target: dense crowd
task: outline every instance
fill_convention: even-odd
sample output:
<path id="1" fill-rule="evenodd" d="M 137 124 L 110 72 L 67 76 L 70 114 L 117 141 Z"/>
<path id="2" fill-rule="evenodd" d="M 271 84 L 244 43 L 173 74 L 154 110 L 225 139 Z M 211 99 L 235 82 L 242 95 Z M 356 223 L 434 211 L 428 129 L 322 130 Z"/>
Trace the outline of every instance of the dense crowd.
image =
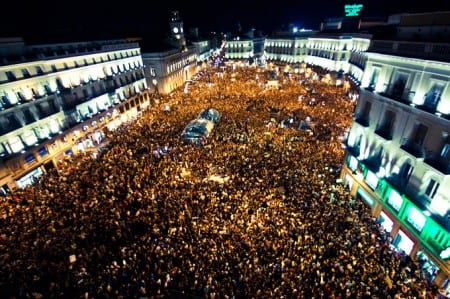
<path id="1" fill-rule="evenodd" d="M 438 290 L 423 278 L 419 264 L 406 255 L 391 248 L 389 234 L 384 232 L 365 204 L 352 199 L 346 187 L 337 181 L 343 158 L 342 137 L 350 126 L 354 102 L 342 88 L 305 78 L 304 74 L 279 75 L 280 87 L 266 88 L 270 72 L 251 67 L 238 68 L 209 69 L 202 72 L 188 91 L 178 90 L 169 95 L 154 95 L 156 101 L 136 122 L 127 124 L 107 134 L 108 148 L 95 157 L 87 153 L 61 162 L 57 172 L 49 172 L 37 184 L 7 195 L 1 203 L 0 232 L 0 291 L 2 298 L 329 298 L 438 298 Z M 221 119 L 204 146 L 185 144 L 179 137 L 183 127 L 209 105 L 221 112 Z M 310 126 L 303 130 L 299 124 L 306 121 Z M 286 118 L 290 126 L 279 125 Z"/>

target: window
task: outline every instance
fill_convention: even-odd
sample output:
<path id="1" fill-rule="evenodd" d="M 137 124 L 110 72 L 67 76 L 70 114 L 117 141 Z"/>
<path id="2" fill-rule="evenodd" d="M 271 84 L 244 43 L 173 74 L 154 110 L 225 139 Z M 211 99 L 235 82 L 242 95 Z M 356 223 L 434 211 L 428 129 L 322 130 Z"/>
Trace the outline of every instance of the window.
<path id="1" fill-rule="evenodd" d="M 392 131 L 393 125 L 395 121 L 395 118 L 396 116 L 394 112 L 390 110 L 386 110 L 384 119 L 383 124 L 383 128 L 387 130 Z"/>
<path id="2" fill-rule="evenodd" d="M 49 85 L 45 84 L 47 85 L 44 85 L 44 88 L 47 94 L 53 94 L 54 93 L 51 89 Z"/>
<path id="3" fill-rule="evenodd" d="M 367 127 L 368 125 L 369 127 L 369 119 L 371 108 L 371 103 L 372 102 L 366 101 L 362 103 L 359 112 L 356 116 L 356 121 L 362 125 Z"/>
<path id="4" fill-rule="evenodd" d="M 29 124 L 35 122 L 35 118 L 29 108 L 26 108 L 22 111 L 23 113 L 25 124 Z"/>
<path id="5" fill-rule="evenodd" d="M 0 97 L 0 102 L 2 106 L 2 108 L 6 108 L 3 106 L 7 106 L 5 107 L 12 105 L 12 104 L 8 96 L 6 94 Z"/>
<path id="6" fill-rule="evenodd" d="M 408 181 L 413 171 L 413 169 L 412 165 L 407 162 L 402 166 L 402 167 L 400 171 L 399 177 L 400 179 L 402 184 L 406 184 Z"/>
<path id="7" fill-rule="evenodd" d="M 7 71 L 5 72 L 7 77 L 9 81 L 15 81 L 17 79 L 15 75 L 12 71 Z"/>
<path id="8" fill-rule="evenodd" d="M 423 145 L 428 129 L 425 125 L 421 124 L 418 124 L 416 127 L 415 132 L 412 139 L 413 143 L 419 145 Z"/>
<path id="9" fill-rule="evenodd" d="M 355 157 L 351 156 L 349 156 L 348 165 L 348 166 L 352 171 L 356 171 L 356 170 L 358 166 L 358 161 Z"/>
<path id="10" fill-rule="evenodd" d="M 421 232 L 424 226 L 426 221 L 426 217 L 418 210 L 414 208 L 411 208 L 407 216 L 407 221 L 416 229 L 420 232 Z"/>
<path id="11" fill-rule="evenodd" d="M 430 180 L 427 187 L 425 191 L 425 193 L 429 198 L 433 198 L 435 195 L 440 185 L 436 180 L 432 179 L 430 179 Z"/>
<path id="12" fill-rule="evenodd" d="M 407 79 L 406 75 L 398 75 L 393 84 L 392 89 L 392 93 L 391 93 L 393 97 L 401 98 L 403 95 L 405 88 L 407 80 Z"/>
<path id="13" fill-rule="evenodd" d="M 4 143 L 0 143 L 0 157 L 2 157 L 6 155 L 7 153 L 3 144 Z"/>
<path id="14" fill-rule="evenodd" d="M 442 147 L 442 149 L 440 155 L 443 159 L 450 162 L 450 135 L 448 135 L 444 144 Z"/>
<path id="15" fill-rule="evenodd" d="M 390 110 L 386 110 L 383 118 L 382 122 L 378 128 L 377 131 L 378 134 L 385 138 L 390 139 L 392 138 L 392 133 L 395 121 L 396 116 L 394 112 Z"/>
<path id="16" fill-rule="evenodd" d="M 429 91 L 425 94 L 424 105 L 426 107 L 432 109 L 430 110 L 435 110 L 441 99 L 441 95 L 442 95 L 444 88 L 444 84 L 434 83 L 431 87 Z"/>
<path id="17" fill-rule="evenodd" d="M 373 172 L 369 170 L 366 175 L 365 180 L 368 186 L 373 190 L 375 190 L 377 188 L 378 184 L 378 178 Z"/>
<path id="18" fill-rule="evenodd" d="M 31 76 L 28 70 L 29 69 L 22 69 L 22 73 L 24 78 L 30 78 Z"/>
<path id="19" fill-rule="evenodd" d="M 36 66 L 36 73 L 39 75 L 43 75 L 44 73 L 41 67 L 40 66 Z"/>
<path id="20" fill-rule="evenodd" d="M 35 156 L 32 154 L 30 154 L 26 156 L 25 159 L 26 163 L 30 163 L 34 161 L 35 161 Z"/>
<path id="21" fill-rule="evenodd" d="M 371 106 L 371 102 L 366 101 L 362 109 L 362 113 L 361 113 L 363 117 L 367 117 L 368 118 L 370 114 Z"/>
<path id="22" fill-rule="evenodd" d="M 372 73 L 370 81 L 368 87 L 371 90 L 375 90 L 376 84 L 379 74 L 379 69 L 374 69 Z"/>
<path id="23" fill-rule="evenodd" d="M 21 122 L 20 122 L 15 114 L 11 114 L 7 116 L 8 121 L 10 126 L 13 130 L 22 127 L 22 126 Z"/>
<path id="24" fill-rule="evenodd" d="M 90 95 L 87 89 L 83 89 L 83 92 L 84 100 L 88 100 L 90 97 Z"/>
<path id="25" fill-rule="evenodd" d="M 398 212 L 401 208 L 403 204 L 403 198 L 396 192 L 392 190 L 387 201 L 392 208 Z"/>
<path id="26" fill-rule="evenodd" d="M 27 100 L 24 95 L 23 92 L 20 91 L 16 93 L 18 98 L 19 98 L 20 101 L 25 101 Z"/>

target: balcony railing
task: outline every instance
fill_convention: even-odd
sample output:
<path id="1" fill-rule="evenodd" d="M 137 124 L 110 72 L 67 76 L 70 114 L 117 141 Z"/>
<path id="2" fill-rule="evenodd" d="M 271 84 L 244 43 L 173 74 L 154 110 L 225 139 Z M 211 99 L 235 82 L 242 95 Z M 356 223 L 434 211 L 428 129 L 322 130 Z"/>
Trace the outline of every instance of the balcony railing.
<path id="1" fill-rule="evenodd" d="M 361 161 L 368 169 L 375 173 L 376 173 L 380 170 L 381 164 L 381 160 L 379 156 L 371 156 L 373 157 L 368 157 L 368 158 Z"/>
<path id="2" fill-rule="evenodd" d="M 384 127 L 381 127 L 377 129 L 376 128 L 375 133 L 378 135 L 383 138 L 387 140 L 392 140 L 392 129 Z"/>
<path id="3" fill-rule="evenodd" d="M 353 146 L 346 144 L 347 152 L 353 156 L 355 157 L 359 157 L 360 153 L 360 146 Z"/>
<path id="4" fill-rule="evenodd" d="M 388 84 L 384 92 L 380 92 L 380 95 L 391 99 L 404 104 L 408 105 L 412 103 L 412 99 L 415 93 L 415 91 L 405 90 L 400 93 L 401 92 L 395 92 L 394 93 L 392 84 Z"/>
<path id="5" fill-rule="evenodd" d="M 406 139 L 404 139 L 400 148 L 404 150 L 412 155 L 417 158 L 424 158 L 425 156 L 425 151 L 424 146 L 410 141 Z"/>
<path id="6" fill-rule="evenodd" d="M 419 109 L 433 114 L 437 112 L 436 107 L 437 109 L 437 105 L 433 106 L 429 105 L 419 105 L 415 107 Z"/>
<path id="7" fill-rule="evenodd" d="M 447 160 L 439 156 L 430 156 L 432 157 L 427 157 L 424 161 L 425 163 L 434 168 L 445 175 L 449 175 L 450 173 L 450 162 Z"/>
<path id="8" fill-rule="evenodd" d="M 405 193 L 407 182 L 407 181 L 401 179 L 399 175 L 396 173 L 391 173 L 389 176 L 385 177 L 386 181 L 396 189 L 400 193 Z"/>

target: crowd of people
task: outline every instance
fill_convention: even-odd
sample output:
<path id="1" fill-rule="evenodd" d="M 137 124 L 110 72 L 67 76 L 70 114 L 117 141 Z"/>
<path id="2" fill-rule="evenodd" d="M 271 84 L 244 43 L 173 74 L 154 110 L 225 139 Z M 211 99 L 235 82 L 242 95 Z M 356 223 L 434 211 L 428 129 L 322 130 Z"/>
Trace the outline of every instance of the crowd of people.
<path id="1" fill-rule="evenodd" d="M 342 137 L 351 124 L 351 116 L 355 103 L 342 88 L 305 78 L 304 74 L 278 74 L 279 86 L 267 88 L 270 71 L 253 67 L 205 69 L 187 91 L 177 90 L 169 95 L 152 95 L 159 101 L 143 113 L 139 119 L 107 134 L 108 148 L 95 157 L 88 153 L 62 161 L 57 171 L 47 173 L 38 183 L 5 196 L 1 203 L 0 232 L 0 292 L 2 298 L 314 298 L 438 298 L 438 289 L 422 277 L 419 264 L 408 256 L 391 248 L 389 234 L 384 232 L 364 202 L 352 199 L 346 187 L 337 181 L 343 158 Z M 187 123 L 206 107 L 213 107 L 221 113 L 220 120 L 205 145 L 185 144 L 179 135 Z M 279 125 L 285 118 L 295 124 L 307 120 L 309 129 Z"/>

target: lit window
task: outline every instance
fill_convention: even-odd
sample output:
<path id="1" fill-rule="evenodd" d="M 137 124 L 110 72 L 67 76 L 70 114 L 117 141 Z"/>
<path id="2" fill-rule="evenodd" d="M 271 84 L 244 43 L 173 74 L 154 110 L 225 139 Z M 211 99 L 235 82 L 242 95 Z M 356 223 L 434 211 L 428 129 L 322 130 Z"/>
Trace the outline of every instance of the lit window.
<path id="1" fill-rule="evenodd" d="M 398 212 L 402 206 L 403 202 L 403 198 L 396 192 L 392 190 L 387 201 L 390 205 L 393 208 Z"/>
<path id="2" fill-rule="evenodd" d="M 414 208 L 411 208 L 411 209 L 407 217 L 407 221 L 416 228 L 419 232 L 422 231 L 426 221 L 426 218 L 421 212 Z"/>
<path id="3" fill-rule="evenodd" d="M 373 172 L 369 171 L 368 170 L 365 180 L 368 186 L 375 190 L 378 184 L 378 178 Z"/>
<path id="4" fill-rule="evenodd" d="M 441 153 L 441 157 L 449 161 L 450 161 L 450 144 L 445 144 L 442 149 Z"/>
<path id="5" fill-rule="evenodd" d="M 436 181 L 434 179 L 430 179 L 430 180 L 426 189 L 425 193 L 428 197 L 433 198 L 435 195 L 440 184 Z"/>
<path id="6" fill-rule="evenodd" d="M 31 163 L 36 160 L 35 159 L 35 158 L 33 154 L 30 154 L 26 156 L 25 159 L 26 163 Z"/>

